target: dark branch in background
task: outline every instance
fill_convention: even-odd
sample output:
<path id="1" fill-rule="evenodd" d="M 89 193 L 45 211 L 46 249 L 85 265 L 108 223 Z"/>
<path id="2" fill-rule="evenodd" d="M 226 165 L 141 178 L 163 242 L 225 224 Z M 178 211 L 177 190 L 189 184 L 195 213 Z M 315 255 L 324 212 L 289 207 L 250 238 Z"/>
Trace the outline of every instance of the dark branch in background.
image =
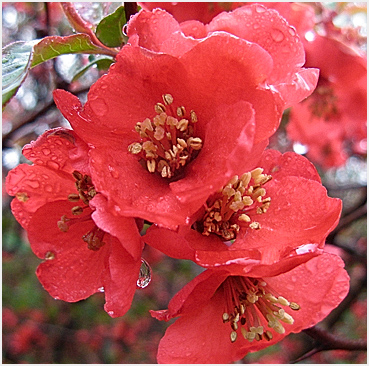
<path id="1" fill-rule="evenodd" d="M 124 6 L 126 21 L 128 22 L 131 16 L 137 13 L 138 9 L 137 6 L 137 2 L 124 2 Z"/>
<path id="2" fill-rule="evenodd" d="M 317 327 L 314 327 L 304 330 L 304 332 L 314 339 L 314 344 L 312 349 L 291 363 L 296 363 L 301 361 L 319 352 L 327 350 L 341 350 L 356 351 L 367 351 L 367 344 L 365 340 L 351 340 L 343 339 L 334 335 L 328 331 L 321 329 Z"/>
<path id="3" fill-rule="evenodd" d="M 33 123 L 35 120 L 41 117 L 51 110 L 52 108 L 56 107 L 54 101 L 51 101 L 42 107 L 41 109 L 34 113 L 25 120 L 18 126 L 11 131 L 6 134 L 4 134 L 2 139 L 3 145 L 3 147 L 11 147 L 12 143 L 13 142 L 11 142 L 18 132 L 26 126 Z M 86 87 L 78 91 L 72 92 L 77 95 L 85 93 L 89 91 L 90 87 Z M 67 89 L 68 91 L 68 88 L 64 88 L 59 86 L 55 89 Z"/>
<path id="4" fill-rule="evenodd" d="M 361 219 L 361 218 L 366 217 L 367 211 L 367 207 L 366 200 L 364 203 L 350 212 L 345 215 L 345 216 L 341 218 L 337 226 L 330 234 L 327 239 L 328 243 L 330 238 L 334 239 L 338 232 L 348 226 L 355 221 Z"/>

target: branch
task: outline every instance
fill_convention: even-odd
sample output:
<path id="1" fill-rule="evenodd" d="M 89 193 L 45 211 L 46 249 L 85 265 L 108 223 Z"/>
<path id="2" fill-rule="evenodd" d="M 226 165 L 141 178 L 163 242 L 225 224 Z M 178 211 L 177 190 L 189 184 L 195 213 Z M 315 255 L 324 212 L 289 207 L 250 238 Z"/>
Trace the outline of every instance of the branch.
<path id="1" fill-rule="evenodd" d="M 137 13 L 137 2 L 124 2 L 124 8 L 126 20 L 127 23 L 129 21 L 131 16 Z"/>
<path id="2" fill-rule="evenodd" d="M 367 344 L 366 340 L 354 340 L 344 339 L 333 334 L 328 331 L 318 328 L 317 326 L 304 330 L 304 332 L 314 339 L 314 344 L 313 348 L 292 362 L 292 363 L 296 363 L 301 361 L 321 351 L 334 350 L 362 351 L 367 351 Z"/>

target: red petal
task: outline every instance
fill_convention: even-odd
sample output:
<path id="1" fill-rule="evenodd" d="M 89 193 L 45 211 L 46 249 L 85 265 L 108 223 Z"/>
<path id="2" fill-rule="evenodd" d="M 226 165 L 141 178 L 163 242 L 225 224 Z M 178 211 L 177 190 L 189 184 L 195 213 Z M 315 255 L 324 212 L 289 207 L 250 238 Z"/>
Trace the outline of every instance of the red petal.
<path id="1" fill-rule="evenodd" d="M 224 12 L 215 17 L 209 24 L 207 28 L 209 32 L 220 31 L 220 30 L 228 32 L 249 41 L 257 44 L 264 48 L 273 57 L 273 72 L 268 79 L 273 83 L 289 82 L 289 78 L 292 76 L 296 69 L 304 64 L 305 60 L 305 55 L 303 46 L 296 32 L 275 10 L 267 9 L 263 6 L 259 4 L 255 4 L 239 8 L 229 13 Z"/>
<path id="2" fill-rule="evenodd" d="M 136 261 L 140 259 L 144 244 L 142 240 L 137 226 L 136 221 L 133 217 L 124 217 L 118 214 L 113 207 L 109 207 L 107 199 L 102 194 L 97 194 L 90 202 L 92 208 L 96 208 L 92 215 L 93 220 L 97 224 L 99 228 L 117 238 L 125 249 Z"/>
<path id="3" fill-rule="evenodd" d="M 186 176 L 182 179 L 176 182 L 170 184 L 171 189 L 181 201 L 185 202 L 195 198 L 201 200 L 206 201 L 210 194 L 216 191 L 228 182 L 227 181 L 239 171 L 248 170 L 253 159 L 248 160 L 247 158 L 253 146 L 254 134 L 254 112 L 249 103 L 242 101 L 234 105 L 223 107 L 217 111 L 216 116 L 207 123 L 207 129 L 205 134 L 203 147 L 198 156 L 186 169 Z M 232 128 L 229 130 L 229 121 L 232 121 Z"/>
<path id="4" fill-rule="evenodd" d="M 30 218 L 34 212 L 46 203 L 61 199 L 66 199 L 69 194 L 76 192 L 74 181 L 72 175 L 68 176 L 59 171 L 55 171 L 43 166 L 21 164 L 9 172 L 6 178 L 6 183 L 7 193 L 12 196 L 17 196 L 13 200 L 11 204 L 13 214 L 19 223 L 27 229 Z"/>
<path id="5" fill-rule="evenodd" d="M 264 174 L 269 174 L 273 176 L 273 180 L 279 180 L 285 177 L 290 176 L 294 176 L 314 180 L 320 183 L 321 181 L 319 174 L 313 164 L 309 160 L 302 156 L 293 152 L 287 152 L 283 154 L 276 150 L 270 149 L 266 149 L 263 153 L 258 165 L 264 169 Z"/>
<path id="6" fill-rule="evenodd" d="M 178 364 L 179 363 L 194 364 L 198 363 L 203 364 L 224 364 L 236 361 L 243 357 L 246 353 L 240 353 L 241 344 L 250 343 L 240 336 L 234 344 L 230 340 L 230 335 L 231 329 L 229 325 L 222 322 L 223 306 L 224 301 L 220 293 L 216 293 L 211 300 L 202 305 L 198 304 L 197 309 L 191 313 L 181 317 L 174 322 L 167 330 L 159 345 L 157 359 L 158 363 Z"/>
<path id="7" fill-rule="evenodd" d="M 292 332 L 296 333 L 304 329 L 311 327 L 326 317 L 344 298 L 347 294 L 349 289 L 349 277 L 347 273 L 344 269 L 344 263 L 340 257 L 332 254 L 324 253 L 297 267 L 291 271 L 272 278 L 263 278 L 267 283 L 284 297 L 299 304 L 301 309 L 293 313 L 289 312 L 295 319 L 293 326 L 286 328 L 287 333 Z"/>
<path id="8" fill-rule="evenodd" d="M 173 297 L 168 306 L 168 312 L 167 319 L 193 312 L 209 303 L 216 290 L 228 275 L 227 272 L 220 270 L 215 272 L 215 271 L 208 270 L 203 272 L 186 285 Z"/>
<path id="9" fill-rule="evenodd" d="M 81 222 L 71 226 L 68 232 L 64 232 L 60 231 L 57 225 L 57 221 L 64 215 L 68 214 L 73 206 L 73 203 L 66 201 L 57 201 L 43 206 L 35 213 L 30 221 L 28 235 L 32 250 L 41 258 L 54 256 L 54 259 L 46 260 L 40 264 L 37 270 L 37 275 L 44 288 L 55 298 L 71 302 L 78 301 L 88 297 L 104 285 L 103 280 L 107 266 L 107 262 L 110 250 L 109 245 L 105 245 L 97 251 L 88 250 L 86 243 L 82 240 L 82 236 L 87 233 L 95 226 L 92 220 Z M 90 215 L 84 212 L 81 217 Z"/>
<path id="10" fill-rule="evenodd" d="M 132 40 L 135 40 L 134 45 L 149 49 L 156 52 L 162 51 L 161 50 L 162 43 L 172 34 L 180 31 L 180 27 L 177 21 L 168 13 L 160 9 L 156 9 L 151 12 L 142 10 L 131 18 L 128 23 L 127 34 L 129 38 L 129 43 L 133 44 Z"/>
<path id="11" fill-rule="evenodd" d="M 233 246 L 238 249 L 245 248 L 249 249 L 256 248 L 268 255 L 268 257 L 262 256 L 262 262 L 265 263 L 272 261 L 278 261 L 280 257 L 286 255 L 286 252 L 305 244 L 318 244 L 319 247 L 323 247 L 325 239 L 329 233 L 337 224 L 340 216 L 342 204 L 340 199 L 328 198 L 326 190 L 319 182 L 291 176 L 278 180 L 268 182 L 265 186 L 267 191 L 267 196 L 271 198 L 271 205 L 266 213 L 251 217 L 260 223 L 261 229 L 259 230 L 246 229 L 244 236 L 237 239 Z M 272 242 L 273 255 L 270 254 L 271 246 Z"/>
<path id="12" fill-rule="evenodd" d="M 123 316 L 129 309 L 136 290 L 136 285 L 139 273 L 141 263 L 141 259 L 133 260 L 130 254 L 124 249 L 119 241 L 112 237 L 111 237 L 111 246 L 108 265 L 109 270 L 109 274 L 104 281 L 104 287 L 106 303 L 104 308 L 109 315 L 113 317 Z"/>
<path id="13" fill-rule="evenodd" d="M 74 131 L 62 128 L 57 128 L 44 132 L 37 140 L 25 145 L 22 152 L 25 157 L 33 162 L 37 165 L 44 166 L 52 170 L 60 170 L 71 173 L 75 170 L 88 174 L 87 157 L 88 151 L 88 147 L 74 132 Z"/>

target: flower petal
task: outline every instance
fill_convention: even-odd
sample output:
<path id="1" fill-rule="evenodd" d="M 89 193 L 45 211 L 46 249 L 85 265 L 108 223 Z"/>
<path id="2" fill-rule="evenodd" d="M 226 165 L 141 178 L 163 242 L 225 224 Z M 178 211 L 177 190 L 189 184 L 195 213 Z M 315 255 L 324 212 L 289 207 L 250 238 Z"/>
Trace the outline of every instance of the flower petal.
<path id="1" fill-rule="evenodd" d="M 104 307 L 105 311 L 111 316 L 116 317 L 122 316 L 129 310 L 136 290 L 137 281 L 141 264 L 141 259 L 137 260 L 133 260 L 131 255 L 127 252 L 116 238 L 110 236 L 110 252 L 108 264 L 108 274 L 104 280 L 104 288 L 106 303 Z"/>
<path id="2" fill-rule="evenodd" d="M 20 224 L 27 230 L 31 216 L 34 212 L 46 203 L 61 199 L 66 199 L 68 194 L 76 192 L 74 181 L 72 175 L 69 177 L 63 172 L 53 170 L 43 166 L 23 164 L 21 164 L 9 172 L 6 178 L 6 186 L 8 195 L 17 197 L 11 202 L 12 213 Z"/>
<path id="3" fill-rule="evenodd" d="M 97 194 L 90 202 L 91 207 L 96 209 L 92 214 L 92 218 L 99 228 L 117 238 L 125 249 L 136 261 L 140 259 L 144 244 L 141 238 L 135 219 L 132 217 L 124 217 L 116 213 L 115 209 L 108 206 L 108 201 L 103 195 Z"/>
<path id="4" fill-rule="evenodd" d="M 279 260 L 281 256 L 285 256 L 287 251 L 305 244 L 317 244 L 321 249 L 324 245 L 325 239 L 329 233 L 337 224 L 340 216 L 342 204 L 341 200 L 328 197 L 326 190 L 321 184 L 315 181 L 292 176 L 268 182 L 267 189 L 268 196 L 271 197 L 271 204 L 267 212 L 260 215 L 255 216 L 261 227 L 260 231 L 247 228 L 242 238 L 238 238 L 232 247 L 239 249 L 244 248 L 250 249 L 256 248 L 269 255 L 267 257 L 263 256 L 263 263 Z M 269 251 L 273 249 L 273 256 Z"/>
<path id="5" fill-rule="evenodd" d="M 103 279 L 105 275 L 109 253 L 109 246 L 105 245 L 97 251 L 88 250 L 86 243 L 82 240 L 82 236 L 87 233 L 93 228 L 95 224 L 92 220 L 81 222 L 71 226 L 68 232 L 63 232 L 59 230 L 57 223 L 63 215 L 67 214 L 73 206 L 73 203 L 66 201 L 57 201 L 47 204 L 42 207 L 33 215 L 29 225 L 28 236 L 32 249 L 37 256 L 46 260 L 40 264 L 36 272 L 39 279 L 46 290 L 55 298 L 71 302 L 78 301 L 84 299 L 97 292 L 99 288 L 103 286 Z M 81 217 L 90 215 L 84 212 Z"/>

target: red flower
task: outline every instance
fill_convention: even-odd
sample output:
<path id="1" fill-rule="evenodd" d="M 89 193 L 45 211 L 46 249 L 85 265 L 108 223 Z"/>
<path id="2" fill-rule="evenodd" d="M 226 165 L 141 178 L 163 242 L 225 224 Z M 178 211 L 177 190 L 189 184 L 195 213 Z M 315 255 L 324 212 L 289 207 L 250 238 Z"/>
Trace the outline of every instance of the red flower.
<path id="1" fill-rule="evenodd" d="M 155 318 L 166 321 L 179 316 L 175 323 L 169 326 L 159 345 L 157 359 L 159 363 L 228 363 L 239 360 L 249 352 L 257 351 L 278 342 L 290 333 L 297 333 L 316 324 L 329 314 L 344 298 L 349 288 L 349 278 L 343 267 L 343 261 L 337 256 L 325 253 L 302 264 L 287 272 L 273 273 L 273 266 L 266 266 L 256 274 L 252 270 L 246 273 L 243 266 L 223 266 L 216 270 L 206 270 L 184 287 L 170 302 L 167 310 L 150 311 Z"/>
<path id="2" fill-rule="evenodd" d="M 361 145 L 361 153 L 366 152 L 367 109 L 367 65 L 366 56 L 356 52 L 342 43 L 332 38 L 314 35 L 314 40 L 304 43 L 307 55 L 307 65 L 321 68 L 321 72 L 317 88 L 309 98 L 300 104 L 295 106 L 291 110 L 290 119 L 287 129 L 288 134 L 291 139 L 306 145 L 308 149 L 307 156 L 313 161 L 326 168 L 339 166 L 344 164 L 350 151 L 357 152 L 357 147 Z"/>
<path id="3" fill-rule="evenodd" d="M 172 14 L 175 19 L 179 22 L 183 22 L 189 20 L 196 20 L 200 21 L 204 23 L 209 23 L 212 19 L 215 16 L 223 11 L 230 11 L 244 4 L 241 2 L 223 2 L 221 3 L 213 2 L 144 2 L 140 2 L 138 3 L 143 9 L 151 11 L 157 8 L 160 8 Z"/>
<path id="4" fill-rule="evenodd" d="M 180 226 L 176 232 L 152 225 L 147 231 L 143 241 L 173 257 L 191 259 L 204 266 L 210 263 L 222 263 L 239 257 L 239 251 L 247 250 L 250 256 L 266 264 L 278 263 L 285 259 L 289 262 L 291 257 L 296 256 L 305 261 L 323 248 L 327 236 L 338 222 L 341 210 L 341 200 L 328 197 L 315 168 L 306 158 L 292 152 L 282 154 L 277 151 L 269 149 L 264 152 L 261 158 L 252 171 L 235 178 L 220 191 L 209 197 L 204 207 L 192 216 L 188 225 Z"/>
<path id="5" fill-rule="evenodd" d="M 135 216 L 172 228 L 187 222 L 189 217 L 205 202 L 209 194 L 218 190 L 239 170 L 248 170 L 258 158 L 278 126 L 282 111 L 282 103 L 278 94 L 265 85 L 265 80 L 271 71 L 272 60 L 269 54 L 256 44 L 222 33 L 209 36 L 178 57 L 166 54 L 150 52 L 139 47 L 127 46 L 123 47 L 111 69 L 91 87 L 86 104 L 82 107 L 78 98 L 64 91 L 58 90 L 54 92 L 55 102 L 63 114 L 70 122 L 78 135 L 91 145 L 90 158 L 91 173 L 96 189 L 107 197 L 109 207 L 115 208 L 123 216 Z"/>
<path id="6" fill-rule="evenodd" d="M 128 25 L 127 33 L 129 37 L 129 42 L 133 45 L 138 45 L 157 52 L 162 52 L 177 56 L 182 55 L 211 35 L 226 32 L 260 47 L 268 53 L 273 61 L 273 69 L 267 76 L 265 81 L 273 90 L 277 90 L 284 101 L 286 108 L 306 98 L 315 88 L 318 76 L 318 70 L 301 68 L 305 61 L 305 54 L 303 45 L 294 28 L 290 26 L 275 10 L 266 8 L 258 3 L 241 7 L 229 13 L 223 12 L 216 16 L 209 24 L 205 25 L 197 21 L 188 21 L 180 24 L 169 14 L 162 10 L 157 9 L 152 12 L 142 11 L 132 17 Z"/>
<path id="7" fill-rule="evenodd" d="M 105 310 L 112 316 L 122 316 L 129 308 L 135 291 L 141 263 L 141 253 L 143 246 L 135 219 L 118 217 L 113 211 L 108 209 L 106 198 L 96 190 L 90 176 L 88 164 L 88 148 L 73 131 L 59 128 L 46 132 L 35 141 L 24 147 L 23 153 L 26 158 L 33 161 L 33 165 L 23 164 L 10 171 L 6 179 L 7 193 L 16 197 L 12 202 L 12 212 L 16 218 L 27 231 L 32 250 L 40 258 L 44 260 L 37 269 L 37 275 L 44 288 L 55 298 L 71 302 L 78 301 L 100 291 L 104 291 L 106 299 Z"/>

